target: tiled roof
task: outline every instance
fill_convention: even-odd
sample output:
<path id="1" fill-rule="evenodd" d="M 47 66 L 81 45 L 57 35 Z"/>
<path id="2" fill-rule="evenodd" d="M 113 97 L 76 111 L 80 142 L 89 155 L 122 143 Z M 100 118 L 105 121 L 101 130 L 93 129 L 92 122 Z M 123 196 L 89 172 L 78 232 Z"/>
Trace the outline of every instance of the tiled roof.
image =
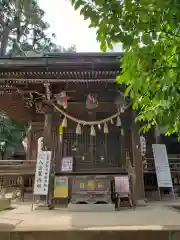
<path id="1" fill-rule="evenodd" d="M 105 54 L 99 53 L 65 53 L 63 54 L 50 54 L 43 57 L 32 57 L 24 58 L 20 57 L 14 58 L 0 58 L 0 82 L 3 84 L 7 83 L 10 84 L 22 83 L 26 82 L 31 83 L 38 82 L 38 83 L 46 81 L 53 82 L 89 82 L 93 81 L 98 82 L 110 81 L 110 82 L 114 81 L 119 72 L 120 68 L 119 58 L 122 56 L 118 53 L 109 53 Z"/>

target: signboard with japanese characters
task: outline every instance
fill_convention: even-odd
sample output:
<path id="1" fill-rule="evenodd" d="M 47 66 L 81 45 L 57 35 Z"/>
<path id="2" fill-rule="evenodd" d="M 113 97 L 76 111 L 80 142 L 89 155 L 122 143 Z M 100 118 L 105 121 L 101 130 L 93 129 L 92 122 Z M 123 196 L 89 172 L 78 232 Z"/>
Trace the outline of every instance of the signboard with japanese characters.
<path id="1" fill-rule="evenodd" d="M 73 170 L 73 157 L 64 157 L 62 158 L 61 171 L 64 172 L 72 172 Z"/>
<path id="2" fill-rule="evenodd" d="M 68 198 L 68 177 L 66 176 L 55 176 L 54 185 L 54 198 Z"/>
<path id="3" fill-rule="evenodd" d="M 36 167 L 35 179 L 34 186 L 34 195 L 47 195 L 48 193 L 49 178 L 50 172 L 51 155 L 51 151 L 42 151 L 38 152 Z"/>
<path id="4" fill-rule="evenodd" d="M 172 180 L 171 175 L 169 164 L 166 147 L 164 144 L 152 144 L 154 158 L 156 174 L 157 178 L 158 187 L 162 187 L 173 188 Z"/>

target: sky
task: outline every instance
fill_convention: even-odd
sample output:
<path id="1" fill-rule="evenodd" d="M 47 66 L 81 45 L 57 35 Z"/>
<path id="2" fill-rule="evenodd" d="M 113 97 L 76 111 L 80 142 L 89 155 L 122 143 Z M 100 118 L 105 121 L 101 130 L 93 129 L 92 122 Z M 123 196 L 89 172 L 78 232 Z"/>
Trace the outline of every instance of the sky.
<path id="1" fill-rule="evenodd" d="M 51 27 L 51 32 L 56 33 L 56 40 L 57 44 L 61 45 L 66 48 L 67 48 L 75 43 L 78 52 L 100 52 L 100 44 L 96 40 L 96 33 L 95 29 L 88 28 L 89 22 L 88 20 L 84 20 L 83 16 L 80 15 L 78 11 L 75 11 L 71 5 L 70 0 L 38 0 L 41 7 L 46 13 L 45 20 L 48 21 Z"/>

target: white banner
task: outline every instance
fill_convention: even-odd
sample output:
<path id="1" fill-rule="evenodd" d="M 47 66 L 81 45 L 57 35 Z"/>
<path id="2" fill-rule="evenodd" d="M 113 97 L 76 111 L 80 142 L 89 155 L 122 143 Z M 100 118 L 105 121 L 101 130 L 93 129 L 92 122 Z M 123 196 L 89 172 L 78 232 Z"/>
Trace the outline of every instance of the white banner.
<path id="1" fill-rule="evenodd" d="M 51 151 L 42 151 L 38 152 L 38 153 L 36 165 L 35 181 L 34 184 L 34 195 L 47 195 L 48 193 L 49 179 L 50 171 L 51 155 Z"/>
<path id="2" fill-rule="evenodd" d="M 171 175 L 168 158 L 166 148 L 167 147 L 163 144 L 152 144 L 153 153 L 154 157 L 155 167 L 157 179 L 158 186 L 161 187 L 166 187 L 171 188 L 173 187 Z"/>

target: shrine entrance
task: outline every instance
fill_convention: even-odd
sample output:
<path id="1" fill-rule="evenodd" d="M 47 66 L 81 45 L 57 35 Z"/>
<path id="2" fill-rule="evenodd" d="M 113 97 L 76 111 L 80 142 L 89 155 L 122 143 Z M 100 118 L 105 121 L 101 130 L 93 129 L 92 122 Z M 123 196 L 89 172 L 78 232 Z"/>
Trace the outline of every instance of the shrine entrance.
<path id="1" fill-rule="evenodd" d="M 131 190 L 135 202 L 140 198 L 144 197 L 143 175 L 142 164 L 139 148 L 139 134 L 137 125 L 134 124 L 134 118 L 132 109 L 128 99 L 123 96 L 121 87 L 115 83 L 116 76 L 119 74 L 119 61 L 120 55 L 116 53 L 110 53 L 106 54 L 98 53 L 86 53 L 80 54 L 76 54 L 46 54 L 46 56 L 33 58 L 26 58 L 0 59 L 1 67 L 1 72 L 0 79 L 3 83 L 0 87 L 4 93 L 0 99 L 4 104 L 0 107 L 9 113 L 8 115 L 29 124 L 27 135 L 28 145 L 26 157 L 29 162 L 37 158 L 38 146 L 38 138 L 43 138 L 43 150 L 52 152 L 51 166 L 51 171 L 48 196 L 48 201 L 53 202 L 54 181 L 56 177 L 68 177 L 69 196 L 68 197 L 69 201 L 74 198 L 79 190 L 76 183 L 79 181 L 79 176 L 99 179 L 100 183 L 104 182 L 103 189 L 100 193 L 110 204 L 111 184 L 115 176 L 124 174 L 134 176 L 133 181 L 134 185 Z M 71 157 L 73 160 L 73 168 L 71 172 L 64 172 L 61 170 L 63 157 Z M 11 109 L 15 104 L 17 111 Z M 21 106 L 21 112 L 17 106 Z M 96 197 L 95 191 L 93 196 Z"/>
<path id="2" fill-rule="evenodd" d="M 63 138 L 63 156 L 73 156 L 75 163 L 75 167 L 74 171 L 78 172 L 95 171 L 101 172 L 106 171 L 117 171 L 122 168 L 125 163 L 124 159 L 122 159 L 123 155 L 120 152 L 125 150 L 121 148 L 122 137 L 119 129 L 109 132 L 109 134 L 104 134 L 101 128 L 100 132 L 96 132 L 96 136 L 91 136 L 89 129 L 83 131 L 81 135 L 78 135 L 74 132 L 69 131 L 65 131 Z"/>

